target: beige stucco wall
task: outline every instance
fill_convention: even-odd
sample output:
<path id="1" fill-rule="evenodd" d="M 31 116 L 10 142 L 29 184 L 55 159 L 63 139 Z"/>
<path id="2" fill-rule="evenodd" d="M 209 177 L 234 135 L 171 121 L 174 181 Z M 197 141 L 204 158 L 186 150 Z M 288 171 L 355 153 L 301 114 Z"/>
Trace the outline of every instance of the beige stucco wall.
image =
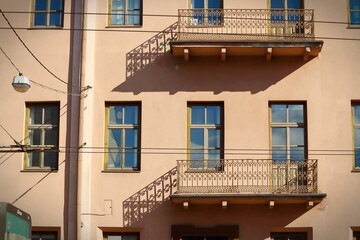
<path id="1" fill-rule="evenodd" d="M 107 18 L 101 15 L 87 15 L 88 29 L 93 27 L 102 31 L 86 32 L 85 68 L 83 73 L 84 83 L 93 87 L 84 101 L 84 128 L 82 140 L 87 143 L 86 147 L 104 147 L 105 102 L 118 101 L 141 101 L 141 145 L 144 150 L 141 159 L 141 173 L 103 173 L 104 159 L 102 149 L 85 148 L 82 157 L 82 206 L 83 239 L 102 239 L 102 233 L 99 228 L 110 227 L 140 231 L 141 239 L 170 239 L 171 225 L 186 224 L 204 227 L 229 224 L 239 225 L 240 240 L 268 239 L 271 228 L 286 227 L 313 227 L 313 239 L 351 239 L 350 226 L 360 226 L 360 209 L 356 206 L 360 199 L 360 174 L 352 171 L 352 152 L 351 100 L 360 100 L 360 69 L 357 64 L 360 53 L 360 42 L 340 38 L 360 38 L 360 29 L 347 29 L 347 24 L 315 23 L 315 34 L 325 42 L 320 56 L 305 62 L 299 57 L 274 57 L 270 62 L 263 57 L 229 57 L 225 63 L 214 57 L 192 58 L 187 62 L 168 53 L 163 54 L 132 76 L 128 76 L 126 54 L 159 32 L 177 21 L 176 17 L 144 16 L 142 28 L 106 28 Z M 151 184 L 162 176 L 167 184 L 166 173 L 175 167 L 177 159 L 186 159 L 187 135 L 187 103 L 194 101 L 219 101 L 224 103 L 224 144 L 226 149 L 268 149 L 270 145 L 268 110 L 269 101 L 307 101 L 307 110 L 309 158 L 319 159 L 318 175 L 319 191 L 328 194 L 323 202 L 310 210 L 301 205 L 277 205 L 271 210 L 265 205 L 230 205 L 225 211 L 218 205 L 192 205 L 186 210 L 167 199 L 169 192 L 160 193 L 156 201 L 141 195 L 143 188 L 150 187 L 146 192 L 151 196 L 154 191 Z M 28 93 L 20 94 L 13 91 L 10 85 L 12 77 L 17 74 L 4 56 L 0 54 L 0 105 L 1 109 L 0 122 L 17 140 L 24 136 L 25 101 L 59 101 L 62 108 L 66 103 L 66 96 L 34 85 Z M 63 228 L 64 186 L 64 163 L 57 172 L 51 174 L 38 184 L 15 204 L 32 215 L 34 226 L 57 226 Z M 66 81 L 68 77 L 69 47 L 69 30 L 19 30 L 19 34 L 34 52 L 49 68 Z M 21 172 L 23 157 L 21 153 L 16 153 L 3 162 L 10 154 L 0 156 L 0 200 L 12 202 L 46 174 Z M 53 78 L 29 55 L 10 31 L 1 29 L 0 44 L 25 75 L 40 83 L 65 91 L 67 87 Z M 315 9 L 315 19 L 324 21 L 347 22 L 347 2 L 338 0 L 326 1 L 315 1 L 305 0 L 305 8 Z M 143 14 L 176 15 L 179 8 L 187 8 L 187 0 L 162 1 L 158 0 L 143 0 Z M 268 3 L 264 1 L 248 1 L 224 0 L 224 8 L 266 8 Z M 29 5 L 21 1 L 1 1 L 2 10 L 28 11 Z M 28 27 L 29 14 L 8 14 L 10 20 L 16 27 Z M 242 151 L 230 151 L 224 158 L 270 158 L 266 153 L 249 155 Z M 107 0 L 88 1 L 89 11 L 107 13 Z M 60 145 L 65 147 L 66 113 L 60 119 Z M 0 145 L 12 144 L 11 139 L 0 130 Z M 140 208 L 131 200 L 132 196 L 139 197 L 146 206 Z M 112 214 L 106 214 L 105 201 L 112 200 Z M 64 28 L 69 28 L 69 15 L 65 15 Z M 69 11 L 71 2 L 66 0 L 65 10 Z M 62 152 L 58 161 L 65 160 Z M 2 18 L 0 26 L 7 26 Z M 14 179 L 14 184 L 4 184 Z M 133 30 L 145 32 L 131 32 L 123 30 Z M 180 148 L 171 151 L 165 148 Z"/>

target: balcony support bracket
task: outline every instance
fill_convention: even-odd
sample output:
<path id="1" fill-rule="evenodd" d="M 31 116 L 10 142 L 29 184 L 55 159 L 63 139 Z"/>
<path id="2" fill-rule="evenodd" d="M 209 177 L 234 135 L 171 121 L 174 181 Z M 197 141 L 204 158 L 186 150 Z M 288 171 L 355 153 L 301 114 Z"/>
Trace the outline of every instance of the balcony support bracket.
<path id="1" fill-rule="evenodd" d="M 272 55 L 272 48 L 267 48 L 266 59 L 267 61 L 271 61 Z"/>
<path id="2" fill-rule="evenodd" d="M 189 49 L 188 48 L 184 48 L 184 59 L 187 63 L 189 60 Z"/>
<path id="3" fill-rule="evenodd" d="M 226 48 L 221 48 L 221 59 L 222 61 L 226 61 Z"/>
<path id="4" fill-rule="evenodd" d="M 312 209 L 310 208 L 314 207 L 314 202 L 312 201 L 308 201 L 307 205 L 307 209 Z"/>
<path id="5" fill-rule="evenodd" d="M 310 47 L 306 47 L 305 50 L 303 58 L 304 61 L 307 61 L 309 58 L 309 56 L 311 52 L 311 48 Z"/>
<path id="6" fill-rule="evenodd" d="M 228 202 L 226 201 L 222 201 L 222 209 L 227 209 Z"/>

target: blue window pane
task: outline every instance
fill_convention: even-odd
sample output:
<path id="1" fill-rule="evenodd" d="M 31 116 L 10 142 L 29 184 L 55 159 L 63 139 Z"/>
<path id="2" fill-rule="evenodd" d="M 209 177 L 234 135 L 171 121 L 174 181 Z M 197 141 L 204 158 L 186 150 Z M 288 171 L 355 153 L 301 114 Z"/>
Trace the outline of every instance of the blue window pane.
<path id="1" fill-rule="evenodd" d="M 57 145 L 57 135 L 58 137 L 57 130 L 55 129 L 45 129 L 45 134 L 44 145 Z"/>
<path id="2" fill-rule="evenodd" d="M 221 133 L 220 129 L 209 129 L 208 132 L 208 147 L 211 148 L 220 148 L 220 133 Z"/>
<path id="3" fill-rule="evenodd" d="M 28 167 L 40 167 L 40 152 L 34 152 L 26 154 L 28 155 L 27 164 Z"/>
<path id="4" fill-rule="evenodd" d="M 34 16 L 35 14 L 34 19 L 34 26 L 46 26 L 46 13 L 35 13 Z"/>
<path id="5" fill-rule="evenodd" d="M 44 123 L 46 124 L 50 124 L 57 125 L 58 123 L 58 107 L 51 107 L 47 106 L 45 107 L 41 106 L 40 108 L 42 109 L 43 107 L 44 111 Z M 41 122 L 41 119 L 37 119 L 40 120 Z"/>
<path id="6" fill-rule="evenodd" d="M 290 145 L 304 145 L 304 129 L 302 128 L 290 128 Z"/>
<path id="7" fill-rule="evenodd" d="M 129 168 L 136 168 L 138 167 L 137 158 L 137 150 L 135 149 L 125 149 L 124 151 L 125 156 L 124 167 Z"/>
<path id="8" fill-rule="evenodd" d="M 360 147 L 360 128 L 355 128 L 354 131 L 354 141 L 355 147 Z"/>
<path id="9" fill-rule="evenodd" d="M 206 108 L 206 112 L 207 124 L 220 124 L 220 106 L 207 106 Z"/>
<path id="10" fill-rule="evenodd" d="M 110 149 L 112 150 L 109 150 L 108 155 L 107 167 L 120 167 L 121 154 L 121 150 L 114 149 Z"/>
<path id="11" fill-rule="evenodd" d="M 138 140 L 137 139 L 138 135 L 136 134 L 138 134 L 138 130 L 136 129 L 126 129 L 125 132 L 125 147 L 137 147 Z"/>
<path id="12" fill-rule="evenodd" d="M 127 24 L 132 25 L 140 25 L 140 11 L 128 11 L 127 20 Z"/>
<path id="13" fill-rule="evenodd" d="M 46 11 L 47 9 L 47 0 L 36 0 L 35 3 L 35 11 Z"/>
<path id="14" fill-rule="evenodd" d="M 31 108 L 30 106 L 30 111 L 29 124 L 41 124 L 43 123 L 42 118 L 42 112 L 43 106 L 32 106 Z M 46 119 L 47 120 L 50 116 L 47 116 Z M 48 123 L 47 121 L 46 123 Z"/>
<path id="15" fill-rule="evenodd" d="M 355 168 L 360 168 L 360 149 L 355 149 Z"/>
<path id="16" fill-rule="evenodd" d="M 191 0 L 191 8 L 204 8 L 204 1 L 206 0 Z"/>
<path id="17" fill-rule="evenodd" d="M 128 9 L 140 9 L 140 0 L 128 0 Z"/>
<path id="18" fill-rule="evenodd" d="M 203 160 L 204 158 L 204 150 L 202 149 L 193 149 L 191 150 L 190 151 L 190 160 L 199 160 L 197 159 Z"/>
<path id="19" fill-rule="evenodd" d="M 354 25 L 359 25 L 360 23 L 360 12 L 350 12 L 350 23 Z"/>
<path id="20" fill-rule="evenodd" d="M 350 9 L 353 10 L 360 10 L 360 0 L 350 0 Z"/>
<path id="21" fill-rule="evenodd" d="M 287 0 L 287 9 L 301 9 L 301 3 L 300 1 L 302 0 Z"/>
<path id="22" fill-rule="evenodd" d="M 28 135 L 29 133 L 29 144 L 32 145 L 41 145 L 41 131 L 40 129 L 36 129 L 34 130 L 29 130 Z"/>
<path id="23" fill-rule="evenodd" d="M 203 106 L 192 106 L 191 109 L 191 124 L 204 124 L 205 122 L 205 107 Z"/>
<path id="24" fill-rule="evenodd" d="M 274 123 L 285 123 L 286 121 L 286 105 L 271 105 L 271 122 Z"/>
<path id="25" fill-rule="evenodd" d="M 109 124 L 123 124 L 123 107 L 121 106 L 110 106 L 109 109 Z"/>
<path id="26" fill-rule="evenodd" d="M 190 147 L 193 148 L 203 148 L 204 146 L 204 129 L 197 129 L 194 128 L 190 129 Z"/>
<path id="27" fill-rule="evenodd" d="M 138 107 L 136 106 L 124 106 L 124 110 L 125 114 L 124 124 L 138 124 Z"/>
<path id="28" fill-rule="evenodd" d="M 125 8 L 124 1 L 126 0 L 112 0 L 112 9 L 123 9 Z"/>
<path id="29" fill-rule="evenodd" d="M 50 9 L 51 10 L 62 10 L 62 1 L 60 0 L 51 0 Z"/>
<path id="30" fill-rule="evenodd" d="M 354 111 L 354 123 L 356 124 L 360 124 L 360 104 L 359 106 L 355 106 L 353 107 Z"/>
<path id="31" fill-rule="evenodd" d="M 220 150 L 208 150 L 208 159 L 220 159 Z"/>
<path id="32" fill-rule="evenodd" d="M 55 26 L 60 26 L 61 24 L 61 15 L 62 17 L 61 13 L 50 13 L 50 24 L 48 25 Z"/>
<path id="33" fill-rule="evenodd" d="M 121 142 L 122 140 L 122 130 L 120 129 L 111 129 L 110 131 L 109 129 L 108 143 L 108 147 L 111 148 L 120 148 L 122 144 Z"/>
<path id="34" fill-rule="evenodd" d="M 291 147 L 290 150 L 290 159 L 305 159 L 305 156 L 304 147 Z"/>
<path id="35" fill-rule="evenodd" d="M 204 150 L 200 149 L 193 149 L 191 150 L 190 151 L 190 168 L 195 169 L 203 169 L 204 167 L 204 160 L 203 162 L 204 156 Z"/>
<path id="36" fill-rule="evenodd" d="M 287 159 L 287 155 L 286 148 L 284 147 L 273 147 L 272 150 L 272 159 Z"/>
<path id="37" fill-rule="evenodd" d="M 271 0 L 271 9 L 283 9 L 285 8 L 283 0 Z"/>
<path id="38" fill-rule="evenodd" d="M 217 8 L 221 8 L 221 0 L 208 0 L 208 8 L 210 9 L 215 8 L 219 9 Z"/>
<path id="39" fill-rule="evenodd" d="M 272 145 L 286 145 L 286 128 L 272 128 Z"/>
<path id="40" fill-rule="evenodd" d="M 47 167 L 48 167 L 52 169 L 56 169 L 58 166 L 57 167 L 57 162 L 58 154 L 55 152 L 44 152 L 44 166 Z"/>
<path id="41" fill-rule="evenodd" d="M 125 20 L 124 11 L 113 11 L 112 13 L 111 20 L 111 24 L 114 25 L 123 25 L 125 24 Z"/>
<path id="42" fill-rule="evenodd" d="M 288 108 L 289 114 L 289 118 L 288 122 L 293 123 L 303 123 L 304 121 L 304 112 L 303 105 L 289 105 Z"/>

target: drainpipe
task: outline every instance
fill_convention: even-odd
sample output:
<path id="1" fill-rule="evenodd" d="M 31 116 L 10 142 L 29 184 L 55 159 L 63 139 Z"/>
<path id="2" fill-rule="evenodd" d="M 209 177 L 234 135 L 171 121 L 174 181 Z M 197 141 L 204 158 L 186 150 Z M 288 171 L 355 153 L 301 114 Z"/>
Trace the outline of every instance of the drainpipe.
<path id="1" fill-rule="evenodd" d="M 68 89 L 67 108 L 66 152 L 65 156 L 66 160 L 65 165 L 65 188 L 64 221 L 64 239 L 69 240 L 76 240 L 78 236 L 77 234 L 79 221 L 78 220 L 78 201 L 77 197 L 78 189 L 78 164 L 79 130 L 80 106 L 81 80 L 81 65 L 82 43 L 82 38 L 83 32 L 78 30 L 83 28 L 83 14 L 71 14 L 70 50 L 69 67 L 69 74 Z M 83 9 L 83 0 L 73 0 L 71 4 L 71 13 L 82 13 Z"/>

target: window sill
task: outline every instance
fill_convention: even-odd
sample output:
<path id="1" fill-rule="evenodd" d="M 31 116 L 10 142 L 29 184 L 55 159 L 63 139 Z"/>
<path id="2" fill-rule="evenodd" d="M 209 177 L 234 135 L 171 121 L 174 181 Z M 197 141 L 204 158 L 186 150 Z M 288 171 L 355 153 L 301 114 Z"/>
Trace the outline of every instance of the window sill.
<path id="1" fill-rule="evenodd" d="M 100 171 L 103 173 L 139 173 L 142 171 L 138 170 L 134 170 L 118 169 L 119 170 L 115 169 L 108 169 Z"/>
<path id="2" fill-rule="evenodd" d="M 38 168 L 40 169 L 26 169 L 19 171 L 22 172 L 58 172 L 58 169 L 42 169 Z"/>
<path id="3" fill-rule="evenodd" d="M 141 28 L 144 26 L 140 25 L 109 25 L 104 28 Z"/>
<path id="4" fill-rule="evenodd" d="M 346 28 L 349 29 L 360 29 L 360 24 L 358 25 L 350 25 Z"/>
<path id="5" fill-rule="evenodd" d="M 63 26 L 55 27 L 57 26 L 33 26 L 26 29 L 29 30 L 62 30 L 63 28 Z"/>
<path id="6" fill-rule="evenodd" d="M 355 173 L 360 173 L 360 169 L 352 169 L 351 173 L 352 172 Z"/>

